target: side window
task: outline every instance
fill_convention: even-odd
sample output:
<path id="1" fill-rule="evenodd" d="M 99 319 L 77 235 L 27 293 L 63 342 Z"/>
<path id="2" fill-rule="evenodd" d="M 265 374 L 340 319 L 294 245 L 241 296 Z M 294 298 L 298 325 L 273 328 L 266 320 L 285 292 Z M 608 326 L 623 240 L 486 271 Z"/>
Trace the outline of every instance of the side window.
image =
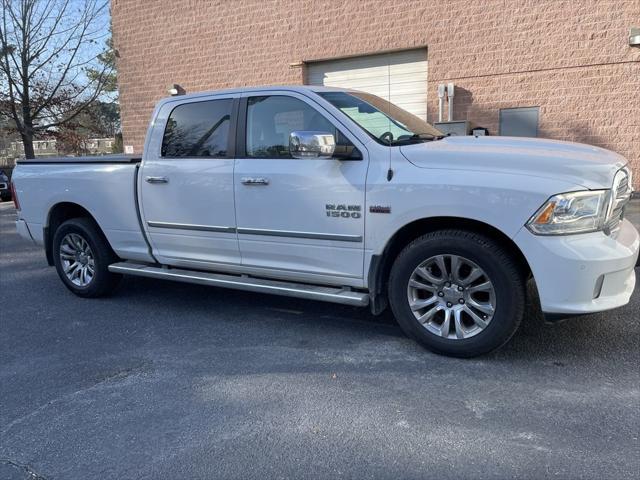
<path id="1" fill-rule="evenodd" d="M 182 104 L 174 108 L 169 116 L 165 130 L 162 144 L 161 155 L 165 157 L 227 157 L 229 134 L 229 128 L 232 110 L 232 99 L 215 100 Z"/>
<path id="2" fill-rule="evenodd" d="M 313 108 L 304 102 L 293 97 L 277 96 L 267 96 L 249 97 L 247 105 L 246 150 L 248 157 L 263 158 L 291 158 L 289 151 L 289 136 L 292 131 L 300 130 L 328 132 L 334 134 L 336 141 L 336 156 L 344 156 L 345 151 L 356 160 L 355 152 L 359 153 L 347 138 L 335 128 L 333 124 Z"/>

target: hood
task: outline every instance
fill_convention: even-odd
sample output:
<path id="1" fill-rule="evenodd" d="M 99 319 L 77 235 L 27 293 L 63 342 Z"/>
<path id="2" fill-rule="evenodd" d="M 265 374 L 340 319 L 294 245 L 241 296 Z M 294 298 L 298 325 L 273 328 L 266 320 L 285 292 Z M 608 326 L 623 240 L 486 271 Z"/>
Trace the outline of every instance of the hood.
<path id="1" fill-rule="evenodd" d="M 515 137 L 467 136 L 451 136 L 438 141 L 409 145 L 400 148 L 403 155 L 413 164 L 422 168 L 489 171 L 561 180 L 591 189 L 611 188 L 615 173 L 628 162 L 623 157 L 607 149 L 577 143 L 533 138 Z"/>

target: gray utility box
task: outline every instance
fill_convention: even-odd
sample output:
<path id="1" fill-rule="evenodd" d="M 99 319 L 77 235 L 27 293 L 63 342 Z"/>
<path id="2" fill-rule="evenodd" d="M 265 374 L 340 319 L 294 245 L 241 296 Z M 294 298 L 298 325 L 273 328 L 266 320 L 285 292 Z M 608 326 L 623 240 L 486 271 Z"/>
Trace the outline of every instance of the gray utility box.
<path id="1" fill-rule="evenodd" d="M 470 135 L 472 128 L 476 127 L 472 122 L 466 121 L 449 121 L 445 122 L 435 122 L 434 126 L 445 134 L 460 136 Z"/>

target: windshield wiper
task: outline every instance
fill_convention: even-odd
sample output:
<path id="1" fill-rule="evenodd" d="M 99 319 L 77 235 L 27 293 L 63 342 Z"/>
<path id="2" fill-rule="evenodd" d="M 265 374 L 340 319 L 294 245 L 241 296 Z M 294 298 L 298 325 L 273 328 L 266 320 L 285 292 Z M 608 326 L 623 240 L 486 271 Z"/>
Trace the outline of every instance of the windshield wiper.
<path id="1" fill-rule="evenodd" d="M 412 138 L 417 137 L 422 139 L 433 140 L 439 140 L 443 138 L 447 135 L 436 135 L 429 133 L 424 132 L 426 133 L 418 133 L 413 135 Z"/>
<path id="2" fill-rule="evenodd" d="M 391 142 L 391 145 L 399 145 L 409 143 L 417 143 L 421 142 L 439 140 L 445 137 L 442 135 L 434 135 L 430 133 L 417 133 L 407 137 L 398 139 Z"/>

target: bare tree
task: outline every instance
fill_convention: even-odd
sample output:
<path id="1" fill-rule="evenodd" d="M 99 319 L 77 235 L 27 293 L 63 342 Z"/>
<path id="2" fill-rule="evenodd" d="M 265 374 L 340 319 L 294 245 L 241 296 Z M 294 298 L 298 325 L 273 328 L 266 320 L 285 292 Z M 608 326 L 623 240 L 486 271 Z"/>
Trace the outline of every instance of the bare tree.
<path id="1" fill-rule="evenodd" d="M 7 117 L 13 123 L 23 142 L 26 158 L 34 158 L 33 138 L 38 132 L 53 131 L 76 117 L 104 92 L 113 74 L 112 64 L 100 61 L 101 52 L 99 46 L 110 35 L 107 23 L 102 21 L 108 12 L 108 2 L 103 0 L 0 0 L 2 11 L 0 30 L 0 115 Z"/>

